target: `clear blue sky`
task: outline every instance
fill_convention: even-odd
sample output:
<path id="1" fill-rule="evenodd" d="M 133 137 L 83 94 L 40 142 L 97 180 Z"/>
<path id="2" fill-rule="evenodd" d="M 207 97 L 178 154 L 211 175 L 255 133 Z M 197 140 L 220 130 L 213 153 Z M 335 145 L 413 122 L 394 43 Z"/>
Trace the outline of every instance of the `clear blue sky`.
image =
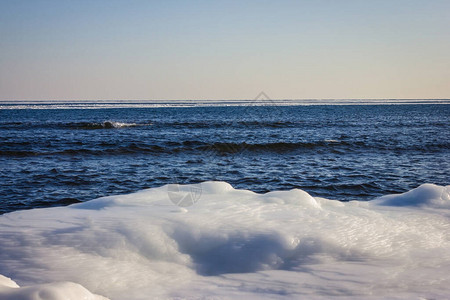
<path id="1" fill-rule="evenodd" d="M 0 0 L 0 100 L 83 99 L 252 99 L 262 90 L 275 99 L 376 98 L 450 98 L 450 1 L 423 0 L 325 1 L 202 1 L 32 0 Z"/>

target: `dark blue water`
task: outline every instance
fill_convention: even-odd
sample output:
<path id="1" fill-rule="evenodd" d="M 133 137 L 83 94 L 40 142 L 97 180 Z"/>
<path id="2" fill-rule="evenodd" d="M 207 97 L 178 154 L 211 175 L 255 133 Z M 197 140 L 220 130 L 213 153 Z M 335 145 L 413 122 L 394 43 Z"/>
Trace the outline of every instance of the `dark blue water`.
<path id="1" fill-rule="evenodd" d="M 450 184 L 450 105 L 435 105 L 264 106 L 135 108 L 81 109 L 0 109 L 0 214 L 15 210 L 68 204 L 113 194 L 120 194 L 171 183 L 194 183 L 210 180 L 227 181 L 235 187 L 261 192 L 300 188 L 315 196 L 344 200 L 368 200 L 381 195 L 407 191 L 423 183 Z"/>

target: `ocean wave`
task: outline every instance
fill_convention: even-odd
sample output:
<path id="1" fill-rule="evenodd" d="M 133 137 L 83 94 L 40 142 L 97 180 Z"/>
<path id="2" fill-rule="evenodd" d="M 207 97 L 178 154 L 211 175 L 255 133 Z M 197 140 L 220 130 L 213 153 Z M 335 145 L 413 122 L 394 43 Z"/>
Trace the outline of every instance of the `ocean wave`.
<path id="1" fill-rule="evenodd" d="M 43 123 L 33 122 L 0 122 L 0 128 L 4 129 L 31 128 L 50 128 L 73 129 L 108 129 L 128 127 L 149 126 L 154 126 L 160 128 L 191 129 L 214 128 L 220 128 L 224 127 L 233 128 L 237 127 L 266 128 L 285 128 L 305 125 L 305 122 L 300 121 L 296 122 L 288 121 L 266 121 L 244 120 L 239 121 L 233 120 L 228 121 L 206 120 L 198 120 L 194 121 L 150 121 L 145 123 L 135 122 L 104 121 L 102 122 L 89 122 L 85 121 L 77 122 L 47 122 Z M 312 126 L 310 123 L 308 126 Z"/>
<path id="2" fill-rule="evenodd" d="M 101 123 L 94 123 L 96 122 L 91 123 L 87 122 L 81 123 L 73 123 L 68 125 L 68 127 L 72 128 L 83 129 L 109 129 L 120 128 L 129 127 L 146 126 L 150 124 L 143 124 L 129 123 L 110 121 L 105 121 Z"/>
<path id="3" fill-rule="evenodd" d="M 272 121 L 245 120 L 232 120 L 226 121 L 208 120 L 203 121 L 187 121 L 179 122 L 181 121 L 165 122 L 155 122 L 155 125 L 162 127 L 175 128 L 188 128 L 192 129 L 199 128 L 221 128 L 225 127 L 230 128 L 240 127 L 247 128 L 285 128 L 292 127 L 301 126 L 305 125 L 306 121 L 280 121 L 276 120 Z M 311 126 L 311 124 L 308 125 Z"/>
<path id="4" fill-rule="evenodd" d="M 84 121 L 79 122 L 44 122 L 46 123 L 38 122 L 0 122 L 0 129 L 17 129 L 21 128 L 28 129 L 46 128 L 55 129 L 83 129 L 87 130 L 100 129 L 114 129 L 132 127 L 147 126 L 151 126 L 153 123 L 134 123 L 114 121 L 92 122 Z"/>
<path id="5" fill-rule="evenodd" d="M 51 155 L 102 155 L 143 154 L 155 153 L 153 154 L 194 152 L 205 155 L 214 154 L 233 154 L 245 152 L 275 152 L 273 153 L 301 150 L 310 150 L 319 148 L 334 147 L 348 147 L 353 145 L 347 142 L 341 141 L 295 142 L 297 143 L 278 142 L 274 143 L 255 143 L 255 144 L 244 142 L 240 143 L 226 142 L 216 142 L 210 143 L 193 140 L 188 140 L 181 142 L 167 142 L 162 144 L 130 143 L 126 145 L 104 144 L 89 148 L 74 148 L 57 151 L 53 149 L 31 150 L 0 150 L 0 156 L 28 156 Z M 363 146 L 363 143 L 356 143 L 352 146 L 358 147 Z M 5 144 L 4 148 L 15 146 Z M 17 146 L 30 146 L 28 145 L 14 145 Z"/>
<path id="6" fill-rule="evenodd" d="M 195 148 L 203 151 L 213 151 L 221 153 L 235 153 L 247 151 L 256 151 L 279 152 L 283 152 L 299 150 L 304 149 L 313 149 L 325 147 L 348 146 L 352 144 L 344 141 L 325 141 L 309 142 L 285 142 L 263 143 L 250 143 L 244 142 L 240 143 L 228 142 L 229 143 L 222 142 L 218 142 L 199 146 Z M 358 142 L 354 146 L 363 144 Z"/>
<path id="7" fill-rule="evenodd" d="M 83 143 L 73 143 L 69 145 L 64 144 L 60 145 L 61 150 L 57 150 L 54 145 L 49 144 L 41 145 L 28 142 L 4 142 L 0 151 L 0 156 L 19 156 L 66 155 L 88 155 L 101 156 L 116 155 L 139 154 L 167 154 L 186 153 L 202 155 L 206 156 L 211 155 L 229 155 L 251 153 L 295 153 L 309 151 L 331 151 L 332 153 L 365 151 L 418 151 L 437 152 L 450 149 L 450 143 L 445 142 L 428 145 L 413 146 L 407 145 L 390 145 L 384 142 L 370 143 L 361 141 L 329 140 L 323 140 L 307 142 L 273 142 L 261 143 L 239 142 L 205 142 L 197 140 L 185 140 L 187 141 L 177 142 L 171 141 L 155 144 L 143 142 L 134 142 L 126 144 L 106 143 L 102 143 L 91 145 L 84 147 Z"/>
<path id="8" fill-rule="evenodd" d="M 132 127 L 145 126 L 149 126 L 153 124 L 149 123 L 132 123 L 113 121 L 106 121 L 102 122 L 80 122 L 60 123 L 55 125 L 61 128 L 80 129 L 92 130 L 97 129 L 114 129 Z M 49 126 L 53 126 L 51 125 L 46 125 Z"/>
<path id="9" fill-rule="evenodd" d="M 46 121 L 46 122 L 27 121 L 19 122 L 4 122 L 0 121 L 0 129 L 37 129 L 41 128 L 58 129 L 108 129 L 134 127 L 147 127 L 150 129 L 178 129 L 182 130 L 189 129 L 206 129 L 211 128 L 218 129 L 222 128 L 255 130 L 260 129 L 294 129 L 329 128 L 354 128 L 358 129 L 362 126 L 360 121 L 325 122 L 321 120 L 269 120 L 237 119 L 224 120 L 208 119 L 194 120 L 178 121 L 174 120 L 166 121 L 159 120 L 135 121 L 114 121 L 110 120 L 102 121 L 79 121 L 57 122 Z M 434 121 L 426 123 L 415 122 L 413 126 L 418 128 L 431 126 L 438 127 L 447 127 L 448 123 L 444 121 Z M 383 124 L 383 128 L 403 128 L 411 125 L 410 121 L 393 121 L 387 124 Z"/>
<path id="10" fill-rule="evenodd" d="M 43 123 L 35 122 L 0 122 L 0 129 L 15 129 L 22 128 L 33 129 L 37 128 L 70 129 L 108 129 L 128 127 L 149 126 L 153 126 L 158 128 L 171 129 L 169 128 L 180 129 L 192 129 L 215 128 L 287 128 L 309 126 L 324 126 L 320 123 L 314 124 L 308 123 L 307 125 L 305 121 L 278 121 L 236 120 L 223 121 L 213 120 L 197 120 L 193 121 L 149 121 L 144 123 L 138 122 L 123 122 L 115 121 L 91 122 L 87 121 L 73 122 L 47 122 Z"/>

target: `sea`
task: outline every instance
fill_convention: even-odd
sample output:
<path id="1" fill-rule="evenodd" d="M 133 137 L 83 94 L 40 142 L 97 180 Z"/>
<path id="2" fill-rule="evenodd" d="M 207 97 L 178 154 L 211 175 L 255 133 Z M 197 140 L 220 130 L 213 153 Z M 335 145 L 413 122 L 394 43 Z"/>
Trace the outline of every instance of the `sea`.
<path id="1" fill-rule="evenodd" d="M 0 214 L 18 210 L 67 205 L 105 196 L 123 194 L 168 184 L 189 184 L 210 181 L 224 181 L 236 188 L 262 193 L 299 188 L 314 196 L 343 201 L 360 200 L 371 200 L 382 195 L 406 192 L 424 183 L 431 183 L 444 186 L 450 183 L 450 100 L 271 100 L 266 98 L 242 101 L 22 101 L 0 101 Z"/>

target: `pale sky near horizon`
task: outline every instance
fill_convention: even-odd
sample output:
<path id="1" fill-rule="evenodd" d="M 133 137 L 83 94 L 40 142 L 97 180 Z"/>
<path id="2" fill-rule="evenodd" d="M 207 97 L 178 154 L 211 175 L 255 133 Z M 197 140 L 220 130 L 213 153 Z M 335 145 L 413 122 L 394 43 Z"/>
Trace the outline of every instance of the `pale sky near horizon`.
<path id="1" fill-rule="evenodd" d="M 274 99 L 368 99 L 385 98 L 450 99 L 450 1 L 422 0 L 334 1 L 330 0 L 302 1 L 196 1 L 38 0 L 0 0 L 0 100 L 38 100 L 197 99 L 252 99 L 262 90 Z"/>

